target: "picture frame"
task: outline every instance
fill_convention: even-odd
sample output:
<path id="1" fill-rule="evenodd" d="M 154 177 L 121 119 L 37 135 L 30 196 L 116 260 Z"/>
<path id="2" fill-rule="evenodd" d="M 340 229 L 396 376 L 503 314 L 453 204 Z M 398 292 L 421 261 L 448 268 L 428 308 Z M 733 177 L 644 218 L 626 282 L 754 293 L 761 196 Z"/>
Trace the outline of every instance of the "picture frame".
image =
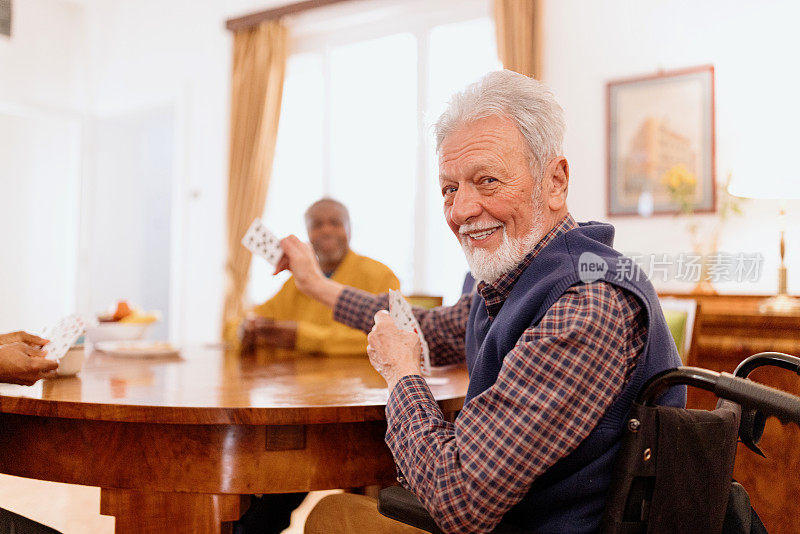
<path id="1" fill-rule="evenodd" d="M 611 81 L 606 86 L 607 108 L 607 216 L 643 216 L 686 213 L 714 213 L 716 207 L 714 67 L 710 65 L 700 66 Z"/>

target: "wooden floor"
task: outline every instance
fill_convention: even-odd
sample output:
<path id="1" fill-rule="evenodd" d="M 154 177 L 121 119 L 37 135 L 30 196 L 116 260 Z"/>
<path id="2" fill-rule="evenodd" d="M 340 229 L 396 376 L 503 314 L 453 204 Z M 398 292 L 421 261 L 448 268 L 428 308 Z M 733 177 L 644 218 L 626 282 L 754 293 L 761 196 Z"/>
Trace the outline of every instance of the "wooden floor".
<path id="1" fill-rule="evenodd" d="M 0 475 L 0 507 L 10 510 L 50 526 L 66 534 L 83 534 L 90 532 L 97 534 L 114 534 L 114 517 L 99 515 L 100 488 L 47 482 L 4 475 Z M 304 521 L 310 511 L 319 499 L 336 491 L 322 491 L 311 493 L 292 515 L 292 524 L 282 534 L 302 534 Z"/>

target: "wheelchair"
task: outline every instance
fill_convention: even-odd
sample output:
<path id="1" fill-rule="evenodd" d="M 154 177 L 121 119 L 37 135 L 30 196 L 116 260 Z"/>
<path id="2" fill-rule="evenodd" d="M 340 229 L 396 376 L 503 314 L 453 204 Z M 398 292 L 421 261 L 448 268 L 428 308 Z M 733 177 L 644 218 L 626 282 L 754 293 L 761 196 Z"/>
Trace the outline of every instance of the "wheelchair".
<path id="1" fill-rule="evenodd" d="M 751 504 L 747 492 L 732 477 L 738 439 L 751 450 L 763 456 L 758 446 L 767 418 L 773 415 L 785 424 L 791 422 L 800 425 L 800 397 L 747 380 L 749 373 L 761 366 L 770 365 L 800 373 L 800 358 L 780 353 L 768 352 L 751 356 L 741 362 L 732 375 L 694 367 L 681 367 L 665 371 L 653 377 L 645 384 L 631 407 L 624 436 L 617 456 L 600 531 L 605 534 L 715 533 L 732 534 L 767 533 Z M 435 534 L 442 532 L 414 494 L 400 486 L 381 489 L 377 509 L 385 516 Z M 716 409 L 711 411 L 658 406 L 654 401 L 670 386 L 685 385 L 713 392 L 719 399 Z M 529 531 L 502 520 L 492 532 L 496 534 L 524 534 Z"/>

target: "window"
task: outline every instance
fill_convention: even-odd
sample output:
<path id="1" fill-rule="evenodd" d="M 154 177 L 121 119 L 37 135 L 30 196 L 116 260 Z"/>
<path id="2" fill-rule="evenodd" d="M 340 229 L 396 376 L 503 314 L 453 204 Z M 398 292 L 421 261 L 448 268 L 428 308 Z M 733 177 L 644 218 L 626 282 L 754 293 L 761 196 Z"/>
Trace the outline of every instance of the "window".
<path id="1" fill-rule="evenodd" d="M 501 68 L 496 52 L 494 25 L 487 0 L 465 2 L 455 14 L 451 3 L 436 13 L 436 2 L 412 2 L 385 13 L 381 23 L 374 15 L 362 24 L 324 24 L 326 28 L 337 27 L 335 31 L 298 34 L 295 52 L 288 61 L 275 161 L 263 221 L 278 234 L 296 233 L 302 240 L 307 238 L 302 214 L 310 202 L 327 195 L 346 203 L 352 216 L 352 249 L 387 264 L 399 277 L 404 292 L 443 295 L 446 302 L 453 302 L 459 295 L 467 265 L 457 241 L 444 221 L 431 125 L 445 107 L 450 95 L 489 71 Z M 252 302 L 262 302 L 276 291 L 289 275 L 273 277 L 266 263 L 256 258 L 253 262 L 248 296 Z"/>
<path id="2" fill-rule="evenodd" d="M 415 173 L 416 169 L 417 121 L 416 39 L 411 33 L 401 33 L 333 48 L 330 53 L 331 132 L 330 143 L 330 195 L 344 203 L 350 211 L 352 231 L 351 246 L 356 251 L 374 258 L 390 266 L 406 289 L 413 282 Z"/>

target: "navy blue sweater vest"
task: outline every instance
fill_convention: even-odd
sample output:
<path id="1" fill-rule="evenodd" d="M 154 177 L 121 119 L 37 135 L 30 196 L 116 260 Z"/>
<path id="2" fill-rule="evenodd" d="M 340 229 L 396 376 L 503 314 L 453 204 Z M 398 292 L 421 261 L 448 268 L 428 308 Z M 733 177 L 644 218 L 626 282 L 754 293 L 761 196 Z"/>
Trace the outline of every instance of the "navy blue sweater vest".
<path id="1" fill-rule="evenodd" d="M 644 347 L 629 381 L 590 434 L 577 448 L 537 479 L 523 499 L 505 515 L 503 522 L 517 525 L 533 532 L 585 533 L 598 531 L 615 456 L 622 436 L 628 410 L 644 382 L 660 371 L 679 366 L 681 362 L 658 301 L 655 290 L 634 262 L 613 249 L 614 228 L 607 224 L 591 222 L 558 236 L 538 253 L 516 283 L 494 320 L 489 319 L 483 298 L 477 293 L 472 301 L 466 336 L 466 358 L 470 377 L 466 402 L 479 395 L 495 382 L 505 357 L 513 348 L 525 330 L 538 323 L 554 303 L 572 286 L 600 279 L 631 292 L 637 297 L 647 316 L 648 333 Z M 658 403 L 673 406 L 685 406 L 685 387 L 675 387 L 664 394 Z"/>

